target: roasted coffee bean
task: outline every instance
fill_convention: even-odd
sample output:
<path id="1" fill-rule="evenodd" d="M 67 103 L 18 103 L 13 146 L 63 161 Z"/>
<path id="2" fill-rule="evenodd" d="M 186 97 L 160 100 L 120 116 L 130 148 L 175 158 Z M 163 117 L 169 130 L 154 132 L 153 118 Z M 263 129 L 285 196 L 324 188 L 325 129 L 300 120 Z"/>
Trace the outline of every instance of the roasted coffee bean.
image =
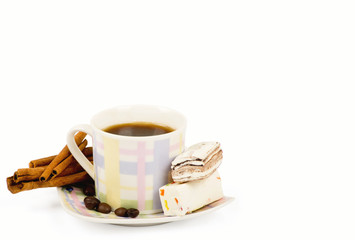
<path id="1" fill-rule="evenodd" d="M 119 207 L 121 208 L 118 208 L 114 211 L 115 215 L 122 217 L 126 217 L 128 216 L 127 213 L 127 209 L 123 207 Z"/>
<path id="2" fill-rule="evenodd" d="M 138 216 L 139 214 L 139 210 L 138 209 L 130 208 L 127 210 L 127 213 L 128 217 L 134 218 Z"/>
<path id="3" fill-rule="evenodd" d="M 94 185 L 90 184 L 86 185 L 83 187 L 83 193 L 87 196 L 94 196 L 95 194 L 95 189 Z"/>
<path id="4" fill-rule="evenodd" d="M 87 196 L 89 197 L 85 197 L 84 202 L 85 206 L 90 210 L 96 210 L 99 204 L 100 204 L 100 200 L 99 200 L 96 198 L 92 196 Z"/>
<path id="5" fill-rule="evenodd" d="M 97 211 L 103 213 L 108 214 L 106 213 L 110 213 L 112 209 L 110 205 L 106 203 L 100 203 L 97 208 Z"/>
<path id="6" fill-rule="evenodd" d="M 72 192 L 73 191 L 73 187 L 69 185 L 65 186 L 64 185 L 65 190 L 69 192 Z"/>

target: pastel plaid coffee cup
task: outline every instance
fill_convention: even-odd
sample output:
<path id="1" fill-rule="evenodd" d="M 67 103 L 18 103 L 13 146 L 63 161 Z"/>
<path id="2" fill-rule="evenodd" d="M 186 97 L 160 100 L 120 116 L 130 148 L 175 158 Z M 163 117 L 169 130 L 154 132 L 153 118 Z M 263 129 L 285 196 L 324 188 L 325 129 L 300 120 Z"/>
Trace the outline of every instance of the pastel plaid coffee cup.
<path id="1" fill-rule="evenodd" d="M 184 116 L 177 111 L 164 107 L 141 105 L 133 105 L 131 106 L 120 106 L 100 112 L 92 117 L 91 124 L 83 124 L 75 126 L 68 132 L 67 143 L 69 149 L 75 158 L 95 181 L 96 195 L 101 201 L 110 204 L 113 209 L 120 207 L 131 208 L 136 208 L 143 214 L 149 214 L 162 211 L 158 189 L 162 186 L 168 183 L 170 166 L 173 159 L 184 150 L 184 143 L 186 124 L 186 120 Z M 148 122 L 168 126 L 176 130 L 163 134 L 151 136 L 127 136 L 112 134 L 101 130 L 113 125 L 134 122 Z M 78 131 L 85 132 L 92 137 L 93 149 L 93 164 L 84 156 L 75 143 L 74 138 L 74 134 Z"/>

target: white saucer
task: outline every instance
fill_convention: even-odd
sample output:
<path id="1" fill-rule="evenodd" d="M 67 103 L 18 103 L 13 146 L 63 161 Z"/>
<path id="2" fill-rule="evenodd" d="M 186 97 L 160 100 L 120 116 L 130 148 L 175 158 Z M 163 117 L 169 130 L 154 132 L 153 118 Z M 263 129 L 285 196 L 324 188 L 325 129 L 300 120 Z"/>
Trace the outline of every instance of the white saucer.
<path id="1" fill-rule="evenodd" d="M 166 216 L 162 213 L 150 214 L 140 214 L 137 218 L 120 217 L 116 216 L 112 211 L 110 214 L 105 214 L 92 210 L 88 210 L 85 206 L 83 202 L 85 196 L 82 192 L 80 188 L 73 187 L 73 189 L 70 193 L 65 187 L 59 187 L 57 188 L 61 204 L 68 213 L 74 216 L 88 221 L 100 223 L 107 223 L 120 225 L 133 226 L 143 226 L 154 225 L 176 221 L 188 219 L 200 216 L 204 214 L 209 213 L 223 207 L 234 200 L 234 198 L 225 196 L 223 198 L 203 207 L 200 209 L 186 215 L 182 216 Z"/>

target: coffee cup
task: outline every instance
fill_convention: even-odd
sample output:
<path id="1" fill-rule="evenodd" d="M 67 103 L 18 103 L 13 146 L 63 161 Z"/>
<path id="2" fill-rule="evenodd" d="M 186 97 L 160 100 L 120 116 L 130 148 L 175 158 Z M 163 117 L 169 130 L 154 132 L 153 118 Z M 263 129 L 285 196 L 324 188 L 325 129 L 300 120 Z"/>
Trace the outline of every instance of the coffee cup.
<path id="1" fill-rule="evenodd" d="M 169 172 L 172 160 L 184 150 L 186 123 L 186 118 L 180 113 L 167 107 L 144 105 L 132 105 L 130 106 L 119 106 L 99 112 L 92 117 L 90 124 L 82 124 L 75 126 L 69 130 L 67 137 L 67 145 L 72 154 L 79 163 L 94 180 L 95 184 L 96 196 L 103 202 L 109 203 L 114 210 L 119 207 L 132 208 L 136 208 L 143 214 L 150 214 L 162 211 L 158 189 L 169 182 Z M 143 123 L 172 128 L 170 132 L 159 134 L 158 135 L 132 136 L 111 133 L 104 130 L 112 126 L 128 124 L 133 125 L 136 123 Z M 93 153 L 93 164 L 86 158 L 75 143 L 74 136 L 77 131 L 81 131 L 86 133 L 92 137 Z"/>

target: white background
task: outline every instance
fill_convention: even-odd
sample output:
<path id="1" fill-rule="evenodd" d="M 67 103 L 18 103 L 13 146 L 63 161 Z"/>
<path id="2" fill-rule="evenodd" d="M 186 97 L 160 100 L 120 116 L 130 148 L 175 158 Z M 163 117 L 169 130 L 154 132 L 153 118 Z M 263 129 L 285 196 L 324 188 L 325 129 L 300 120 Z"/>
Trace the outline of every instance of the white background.
<path id="1" fill-rule="evenodd" d="M 222 234 L 227 239 L 355 239 L 355 233 L 355 156 L 354 152 L 355 140 L 355 9 L 353 1 L 302 1 L 227 1 L 223 0 L 135 1 L 77 1 L 73 0 L 49 1 L 26 0 L 22 1 L 0 1 L 0 60 L 1 148 L 0 187 L 2 236 L 14 236 L 18 239 L 56 239 L 80 237 L 84 239 L 140 239 L 220 239 Z M 26 167 L 30 160 L 58 153 L 64 145 L 67 129 L 78 123 L 87 123 L 92 115 L 100 110 L 118 105 L 137 103 L 164 105 L 181 111 L 188 118 L 187 145 L 206 140 L 221 141 L 225 159 L 220 168 L 225 195 L 236 197 L 236 201 L 220 210 L 200 218 L 150 227 L 135 228 L 86 222 L 68 215 L 61 207 L 55 189 L 40 189 L 12 195 L 6 188 L 5 178 L 19 168 Z"/>

